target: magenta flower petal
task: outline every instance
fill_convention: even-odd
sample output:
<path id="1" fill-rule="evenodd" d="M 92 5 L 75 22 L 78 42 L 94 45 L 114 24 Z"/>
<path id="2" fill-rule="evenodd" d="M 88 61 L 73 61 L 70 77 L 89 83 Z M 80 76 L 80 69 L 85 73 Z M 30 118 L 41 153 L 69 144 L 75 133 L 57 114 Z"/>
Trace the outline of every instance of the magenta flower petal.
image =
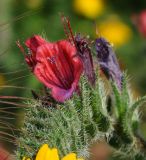
<path id="1" fill-rule="evenodd" d="M 70 89 L 66 90 L 58 87 L 53 87 L 52 90 L 52 97 L 58 101 L 61 102 L 63 102 L 68 99 L 73 95 L 73 93 L 76 89 L 76 83 L 73 83 Z"/>
<path id="2" fill-rule="evenodd" d="M 28 39 L 25 43 L 28 48 L 30 48 L 30 50 L 34 53 L 36 53 L 38 47 L 47 42 L 41 37 L 37 35 L 36 35 L 33 37 Z"/>

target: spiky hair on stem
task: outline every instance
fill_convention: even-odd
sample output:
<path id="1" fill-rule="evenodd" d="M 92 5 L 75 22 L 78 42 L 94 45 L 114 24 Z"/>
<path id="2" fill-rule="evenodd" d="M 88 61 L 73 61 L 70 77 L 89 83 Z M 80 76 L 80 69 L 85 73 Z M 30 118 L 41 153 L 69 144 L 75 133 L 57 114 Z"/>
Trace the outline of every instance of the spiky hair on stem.
<path id="1" fill-rule="evenodd" d="M 99 73 L 100 68 L 96 69 L 94 85 L 90 85 L 88 76 L 83 75 L 79 83 L 79 91 L 74 93 L 72 97 L 61 103 L 56 103 L 54 108 L 48 103 L 42 103 L 43 98 L 36 98 L 36 100 L 30 101 L 26 110 L 23 127 L 22 127 L 20 136 L 18 139 L 18 147 L 16 153 L 16 158 L 21 160 L 23 156 L 35 157 L 36 152 L 43 143 L 47 143 L 52 148 L 54 147 L 59 149 L 61 157 L 71 152 L 75 152 L 80 157 L 87 159 L 93 154 L 91 149 L 93 144 L 98 143 L 104 143 L 111 147 L 112 152 L 111 159 L 115 159 L 132 160 L 136 159 L 140 160 L 144 160 L 146 155 L 145 151 L 145 141 L 138 133 L 138 126 L 140 122 L 139 115 L 139 107 L 146 101 L 146 97 L 143 97 L 137 100 L 133 98 L 129 88 L 127 76 L 121 72 L 120 68 L 110 45 L 104 41 L 102 41 L 102 46 L 97 43 L 99 51 L 105 51 L 103 49 L 107 48 L 108 55 L 107 56 L 108 61 L 104 61 L 103 57 L 98 57 L 98 62 L 102 61 L 108 64 L 106 68 L 112 73 L 114 68 L 120 70 L 120 88 L 115 79 L 113 78 L 106 80 L 111 91 L 109 92 L 102 77 Z M 69 29 L 70 34 L 67 32 L 68 39 L 72 45 L 76 47 L 78 53 L 86 51 L 91 63 L 90 67 L 93 67 L 90 57 L 90 49 L 85 40 L 87 39 L 80 37 L 74 37 L 68 19 L 65 19 Z M 97 52 L 102 54 L 105 52 Z M 35 93 L 34 97 L 38 97 Z M 114 75 L 118 73 L 115 71 Z M 83 42 L 81 44 L 77 42 Z M 113 66 L 110 62 L 115 65 Z M 122 76 L 122 82 L 121 79 L 121 74 Z M 86 68 L 88 65 L 85 65 Z"/>
<path id="2" fill-rule="evenodd" d="M 137 100 L 133 99 L 133 98 L 129 89 L 127 79 L 124 74 L 123 88 L 120 92 L 116 86 L 112 81 L 111 84 L 111 91 L 112 93 L 110 97 L 112 102 L 110 107 L 112 108 L 112 112 L 108 111 L 109 104 L 107 102 L 109 98 L 109 95 L 106 88 L 102 78 L 97 74 L 96 77 L 96 84 L 94 88 L 89 85 L 88 80 L 83 76 L 80 83 L 81 91 L 80 96 L 74 94 L 73 98 L 67 101 L 63 104 L 58 104 L 57 108 L 48 108 L 44 106 L 38 101 L 30 102 L 29 106 L 26 110 L 24 124 L 21 130 L 21 134 L 18 140 L 18 148 L 16 154 L 17 159 L 21 159 L 23 155 L 28 155 L 28 157 L 33 157 L 38 149 L 43 143 L 47 143 L 51 147 L 56 147 L 60 150 L 60 155 L 63 156 L 68 153 L 73 152 L 77 153 L 78 157 L 89 158 L 92 153 L 90 153 L 90 147 L 95 143 L 106 142 L 112 149 L 112 159 L 116 158 L 121 159 L 128 160 L 126 159 L 134 160 L 137 156 L 141 160 L 143 160 L 145 156 L 145 147 L 140 138 L 136 134 L 138 127 L 139 122 L 138 110 L 141 105 L 146 101 L 146 97 L 143 97 Z"/>

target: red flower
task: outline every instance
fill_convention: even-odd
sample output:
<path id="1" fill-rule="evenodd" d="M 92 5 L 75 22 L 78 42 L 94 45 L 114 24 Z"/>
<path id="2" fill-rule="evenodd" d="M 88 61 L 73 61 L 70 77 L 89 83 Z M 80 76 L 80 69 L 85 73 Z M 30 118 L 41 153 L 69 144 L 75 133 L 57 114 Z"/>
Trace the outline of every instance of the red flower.
<path id="1" fill-rule="evenodd" d="M 134 23 L 143 37 L 146 37 L 146 10 L 144 10 L 137 15 L 136 14 L 132 15 L 132 19 Z"/>
<path id="2" fill-rule="evenodd" d="M 0 160 L 8 160 L 10 158 L 10 154 L 2 148 L 0 146 Z"/>
<path id="3" fill-rule="evenodd" d="M 31 53 L 28 55 L 27 55 L 25 59 L 28 65 L 31 67 L 32 71 L 33 71 L 35 66 L 36 66 L 37 63 L 36 58 L 37 48 L 42 45 L 48 43 L 41 37 L 36 35 L 36 36 L 33 37 L 27 40 L 25 44 L 26 44 L 27 47 L 30 48 L 31 52 L 30 50 Z"/>
<path id="4" fill-rule="evenodd" d="M 146 10 L 145 10 L 141 12 L 139 16 L 139 23 L 138 27 L 141 34 L 145 37 L 146 37 Z"/>
<path id="5" fill-rule="evenodd" d="M 26 45 L 30 50 L 31 54 L 26 56 L 26 61 L 31 68 L 36 77 L 47 87 L 51 89 L 51 94 L 54 99 L 60 102 L 63 102 L 71 97 L 74 91 L 76 91 L 78 86 L 78 82 L 83 69 L 83 67 L 82 63 L 80 59 L 76 54 L 76 48 L 69 42 L 65 40 L 62 40 L 55 43 L 51 43 L 47 42 L 39 36 L 34 36 L 26 41 Z"/>

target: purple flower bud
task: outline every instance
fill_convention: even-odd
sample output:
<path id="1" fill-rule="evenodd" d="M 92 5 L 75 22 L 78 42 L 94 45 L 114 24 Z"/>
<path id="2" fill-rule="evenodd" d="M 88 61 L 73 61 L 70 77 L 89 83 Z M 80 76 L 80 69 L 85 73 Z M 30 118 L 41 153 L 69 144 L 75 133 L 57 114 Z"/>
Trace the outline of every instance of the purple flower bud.
<path id="1" fill-rule="evenodd" d="M 79 34 L 78 33 L 75 37 L 75 42 L 77 49 L 79 55 L 83 62 L 84 70 L 85 75 L 87 76 L 88 80 L 91 84 L 93 87 L 95 84 L 95 74 L 94 70 L 93 61 L 90 48 L 89 48 L 87 39 L 84 37 L 83 37 Z"/>
<path id="2" fill-rule="evenodd" d="M 102 71 L 103 71 L 108 79 L 110 79 L 110 78 L 114 81 L 115 81 L 119 89 L 121 89 L 122 82 L 122 78 L 123 76 L 119 66 L 118 61 L 115 54 L 113 49 L 110 43 L 103 38 L 102 37 L 97 39 L 96 40 L 95 44 L 97 56 L 98 62 Z"/>

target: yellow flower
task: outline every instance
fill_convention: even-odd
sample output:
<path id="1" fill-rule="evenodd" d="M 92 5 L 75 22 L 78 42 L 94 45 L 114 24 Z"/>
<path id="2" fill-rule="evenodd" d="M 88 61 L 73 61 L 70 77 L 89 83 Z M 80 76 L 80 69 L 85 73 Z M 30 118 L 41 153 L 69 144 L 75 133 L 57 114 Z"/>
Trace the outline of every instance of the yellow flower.
<path id="1" fill-rule="evenodd" d="M 130 39 L 132 35 L 132 32 L 130 28 L 124 23 L 116 17 L 112 17 L 107 20 L 99 24 L 98 29 L 100 34 L 107 39 L 116 46 L 120 46 L 128 42 Z"/>
<path id="2" fill-rule="evenodd" d="M 44 1 L 45 0 L 26 0 L 24 1 L 27 7 L 31 9 L 36 9 L 42 6 Z"/>
<path id="3" fill-rule="evenodd" d="M 91 19 L 94 19 L 102 13 L 104 9 L 104 5 L 103 0 L 74 0 L 74 5 L 73 3 L 74 9 L 75 11 L 79 14 Z"/>
<path id="4" fill-rule="evenodd" d="M 29 158 L 23 157 L 23 159 L 21 160 L 32 160 Z"/>
<path id="5" fill-rule="evenodd" d="M 0 86 L 5 85 L 5 77 L 1 75 L 0 76 Z"/>
<path id="6" fill-rule="evenodd" d="M 56 148 L 50 149 L 47 144 L 44 144 L 40 149 L 37 154 L 36 157 L 36 159 L 34 160 L 59 160 L 59 156 L 58 151 Z M 75 153 L 71 153 L 69 154 L 67 154 L 64 158 L 63 156 L 62 160 L 84 160 L 81 158 L 77 158 Z M 23 157 L 23 159 L 21 160 L 32 160 L 29 158 Z"/>

